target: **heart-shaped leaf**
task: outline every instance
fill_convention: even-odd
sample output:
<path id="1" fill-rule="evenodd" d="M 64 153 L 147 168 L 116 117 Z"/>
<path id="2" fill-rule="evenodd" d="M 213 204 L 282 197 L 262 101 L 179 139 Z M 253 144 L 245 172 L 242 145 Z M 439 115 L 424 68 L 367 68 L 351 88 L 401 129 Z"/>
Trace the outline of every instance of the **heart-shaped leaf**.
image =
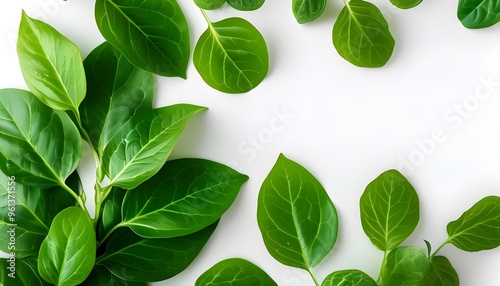
<path id="1" fill-rule="evenodd" d="M 395 6 L 401 9 L 409 9 L 415 7 L 421 3 L 423 1 L 421 0 L 390 0 L 391 3 Z"/>
<path id="2" fill-rule="evenodd" d="M 430 286 L 428 285 L 437 286 L 458 286 L 460 285 L 459 281 L 459 277 L 456 271 L 453 267 L 450 262 L 446 257 L 442 256 L 436 256 L 431 259 L 432 266 L 432 270 L 425 279 L 421 282 L 419 286 Z"/>
<path id="3" fill-rule="evenodd" d="M 376 281 L 367 274 L 359 270 L 343 270 L 334 272 L 327 276 L 321 285 L 324 286 L 377 286 Z"/>
<path id="4" fill-rule="evenodd" d="M 99 285 L 114 286 L 147 286 L 146 283 L 140 282 L 136 282 L 126 281 L 119 278 L 112 274 L 108 269 L 103 266 L 96 265 L 89 276 L 87 278 L 80 286 L 95 286 Z"/>
<path id="5" fill-rule="evenodd" d="M 295 17 L 298 23 L 302 24 L 314 21 L 320 16 L 322 15 L 325 9 L 327 1 L 325 0 L 292 0 L 292 10 Z"/>
<path id="6" fill-rule="evenodd" d="M 225 2 L 225 0 L 194 0 L 194 3 L 200 8 L 206 10 L 211 10 L 216 9 L 222 6 Z"/>
<path id="7" fill-rule="evenodd" d="M 500 2 L 497 0 L 459 0 L 458 4 L 457 17 L 466 28 L 474 29 L 485 28 L 494 25 L 500 21 Z"/>
<path id="8" fill-rule="evenodd" d="M 11 285 L 32 286 L 46 286 L 53 285 L 43 280 L 38 271 L 37 266 L 37 257 L 29 257 L 21 259 L 16 258 L 14 264 L 11 264 L 15 258 L 9 259 L 0 258 L 0 269 L 3 269 L 0 272 L 0 285 L 4 285 L 7 286 Z"/>
<path id="9" fill-rule="evenodd" d="M 209 286 L 207 285 L 215 286 L 219 285 L 232 286 L 246 286 L 250 285 L 255 286 L 277 286 L 278 284 L 263 270 L 254 264 L 246 260 L 238 258 L 231 258 L 219 262 L 202 274 L 196 281 L 195 286 Z"/>
<path id="10" fill-rule="evenodd" d="M 264 4 L 265 0 L 226 0 L 227 3 L 234 8 L 238 10 L 245 11 L 249 11 L 256 10 L 262 6 Z"/>
<path id="11" fill-rule="evenodd" d="M 431 273 L 432 265 L 426 255 L 425 251 L 414 247 L 407 246 L 403 247 L 400 247 L 393 250 L 388 254 L 386 262 L 382 269 L 382 278 L 384 286 L 417 286 Z"/>

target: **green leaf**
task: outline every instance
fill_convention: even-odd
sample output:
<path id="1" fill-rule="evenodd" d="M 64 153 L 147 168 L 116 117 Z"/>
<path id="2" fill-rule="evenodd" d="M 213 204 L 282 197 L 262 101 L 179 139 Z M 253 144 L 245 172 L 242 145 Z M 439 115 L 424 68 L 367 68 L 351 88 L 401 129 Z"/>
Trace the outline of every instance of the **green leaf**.
<path id="1" fill-rule="evenodd" d="M 86 91 L 85 75 L 80 52 L 77 46 L 49 25 L 41 21 L 29 17 L 23 12 L 19 30 L 19 34 L 17 48 L 21 69 L 26 83 L 30 89 L 42 102 L 55 109 L 64 111 L 69 110 L 74 112 L 78 116 L 78 107 L 85 95 Z"/>
<path id="2" fill-rule="evenodd" d="M 415 7 L 421 3 L 423 1 L 421 0 L 390 0 L 391 3 L 395 6 L 401 9 L 409 9 Z"/>
<path id="3" fill-rule="evenodd" d="M 148 111 L 142 111 L 138 112 L 133 116 L 118 130 L 113 138 L 112 137 L 104 150 L 102 161 L 102 168 L 110 180 L 110 184 L 125 189 L 132 189 L 151 177 L 161 168 L 166 161 L 179 137 L 192 116 L 202 111 L 206 110 L 206 108 L 187 104 L 178 104 Z"/>
<path id="4" fill-rule="evenodd" d="M 242 93 L 250 91 L 262 82 L 268 73 L 269 67 L 269 57 L 266 43 L 263 37 L 260 33 L 252 24 L 245 20 L 240 18 L 231 18 L 213 23 L 207 17 L 208 28 L 201 36 L 196 45 L 193 57 L 194 64 L 197 70 L 205 82 L 212 87 L 217 90 L 228 93 Z"/>
<path id="5" fill-rule="evenodd" d="M 494 25 L 500 21 L 500 2 L 496 0 L 459 0 L 457 13 L 457 17 L 466 28 L 474 29 L 485 28 Z"/>
<path id="6" fill-rule="evenodd" d="M 332 34 L 334 46 L 340 55 L 342 57 L 354 65 L 361 67 L 382 67 L 387 63 L 391 56 L 394 48 L 395 42 L 389 30 L 388 24 L 379 9 L 371 3 L 360 0 L 350 0 L 342 10 L 334 25 Z"/>
<path id="7" fill-rule="evenodd" d="M 196 281 L 195 286 L 246 286 L 250 285 L 255 286 L 277 286 L 278 284 L 263 270 L 254 264 L 246 260 L 238 258 L 231 258 L 219 262 L 202 274 Z"/>
<path id="8" fill-rule="evenodd" d="M 92 270 L 95 261 L 96 245 L 95 233 L 90 218 L 87 213 L 80 208 L 76 207 L 69 207 L 58 214 L 55 218 L 50 228 L 49 233 L 41 245 L 39 254 L 38 269 L 42 277 L 47 281 L 56 285 L 66 285 L 70 286 L 79 284 L 85 280 Z"/>
<path id="9" fill-rule="evenodd" d="M 108 142 L 121 126 L 138 110 L 150 110 L 152 105 L 153 95 L 153 74 L 138 68 L 129 62 L 124 55 L 114 48 L 109 43 L 105 42 L 93 50 L 87 57 L 84 62 L 85 71 L 87 75 L 87 95 L 80 107 L 80 111 L 82 116 L 82 125 L 89 135 L 93 146 L 101 154 Z"/>
<path id="10" fill-rule="evenodd" d="M 147 286 L 146 283 L 126 281 L 119 278 L 115 276 L 105 267 L 96 265 L 89 276 L 87 278 L 80 286 L 94 286 L 98 285 L 115 286 Z"/>
<path id="11" fill-rule="evenodd" d="M 262 6 L 264 4 L 265 0 L 226 0 L 227 3 L 234 8 L 238 10 L 245 11 L 249 11 L 256 10 Z"/>
<path id="12" fill-rule="evenodd" d="M 292 10 L 295 17 L 298 23 L 302 24 L 314 21 L 320 16 L 322 15 L 325 9 L 327 1 L 325 0 L 292 0 Z"/>
<path id="13" fill-rule="evenodd" d="M 420 286 L 459 286 L 459 277 L 457 273 L 447 258 L 443 256 L 434 256 L 431 261 L 432 265 L 432 269 L 428 276 L 421 282 Z"/>
<path id="14" fill-rule="evenodd" d="M 375 280 L 365 273 L 359 270 L 342 270 L 334 272 L 327 276 L 321 285 L 324 286 L 378 286 Z"/>
<path id="15" fill-rule="evenodd" d="M 125 190 L 118 188 L 113 188 L 108 196 L 102 205 L 101 215 L 98 221 L 97 228 L 97 236 L 99 241 L 105 237 L 114 227 L 120 223 L 122 219 L 121 214 L 122 209 L 122 205 L 125 195 Z"/>
<path id="16" fill-rule="evenodd" d="M 204 229 L 190 235 L 172 238 L 144 238 L 137 235 L 128 228 L 119 229 L 112 234 L 106 244 L 106 250 L 104 254 L 97 259 L 97 264 L 104 266 L 110 270 L 115 275 L 125 280 L 140 282 L 153 282 L 167 279 L 176 275 L 188 267 L 200 252 L 215 229 L 216 223 Z"/>
<path id="17" fill-rule="evenodd" d="M 1 89 L 0 94 L 0 170 L 7 175 L 16 177 L 16 181 L 24 185 L 45 188 L 63 184 L 66 179 L 76 168 L 81 158 L 82 150 L 82 142 L 79 132 L 67 114 L 60 111 L 56 111 L 45 105 L 32 94 L 26 91 L 14 89 Z"/>
<path id="18" fill-rule="evenodd" d="M 21 259 L 17 258 L 15 260 L 15 264 L 11 264 L 13 259 L 7 258 L 8 259 L 0 258 L 0 267 L 3 271 L 0 271 L 0 285 L 4 285 L 7 286 L 11 285 L 22 286 L 46 286 L 51 285 L 42 279 L 38 271 L 37 266 L 37 258 L 33 257 L 30 257 Z"/>
<path id="19" fill-rule="evenodd" d="M 384 286 L 416 286 L 420 285 L 421 281 L 424 280 L 431 271 L 432 267 L 431 263 L 425 254 L 425 251 L 414 247 L 407 246 L 405 247 L 400 247 L 393 250 L 387 255 L 387 260 L 382 270 L 382 278 Z"/>
<path id="20" fill-rule="evenodd" d="M 95 16 L 98 28 L 105 39 L 119 50 L 135 65 L 141 68 L 163 76 L 178 76 L 186 78 L 186 74 L 190 51 L 190 42 L 188 24 L 182 10 L 176 0 L 97 0 L 95 6 Z"/>
<path id="21" fill-rule="evenodd" d="M 158 238 L 165 238 L 186 235 L 202 229 L 216 222 L 231 205 L 235 199 L 243 183 L 249 178 L 224 165 L 203 159 L 180 159 L 167 162 L 163 168 L 153 177 L 134 189 L 127 191 L 122 208 L 122 216 L 123 222 L 119 225 L 130 227 L 134 232 L 143 237 Z"/>
<path id="22" fill-rule="evenodd" d="M 283 264 L 308 270 L 318 264 L 334 246 L 337 237 L 338 227 L 338 217 L 334 206 L 328 195 L 322 186 L 314 176 L 302 166 L 280 154 L 279 158 L 262 185 L 259 193 L 257 214 L 258 224 L 268 251 L 277 260 Z"/>
<path id="23" fill-rule="evenodd" d="M 368 185 L 360 199 L 360 207 L 362 227 L 364 231 L 374 245 L 378 248 L 383 251 L 394 249 L 398 246 L 413 232 L 417 225 L 419 220 L 419 201 L 418 196 L 415 190 L 408 180 L 399 172 L 395 170 L 390 170 L 383 173 Z"/>
<path id="24" fill-rule="evenodd" d="M 199 8 L 207 10 L 211 10 L 216 9 L 222 6 L 225 2 L 225 0 L 194 0 L 194 2 Z"/>
<path id="25" fill-rule="evenodd" d="M 492 249 L 500 246 L 500 197 L 496 196 L 489 196 L 482 199 L 475 204 L 468 210 L 463 213 L 461 217 L 447 225 L 447 230 L 449 237 L 447 242 L 451 243 L 458 248 L 465 251 L 473 252 Z"/>

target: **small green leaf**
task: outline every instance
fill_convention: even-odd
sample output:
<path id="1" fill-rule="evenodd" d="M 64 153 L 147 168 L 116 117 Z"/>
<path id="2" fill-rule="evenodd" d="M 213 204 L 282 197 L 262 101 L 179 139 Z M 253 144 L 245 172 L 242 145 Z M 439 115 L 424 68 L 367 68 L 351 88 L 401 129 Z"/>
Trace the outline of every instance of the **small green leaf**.
<path id="1" fill-rule="evenodd" d="M 238 10 L 245 11 L 249 11 L 256 10 L 262 6 L 264 4 L 265 0 L 226 0 L 227 3 L 234 8 Z"/>
<path id="2" fill-rule="evenodd" d="M 122 219 L 121 214 L 122 209 L 122 205 L 125 195 L 125 190 L 118 188 L 113 188 L 108 196 L 102 205 L 101 215 L 98 221 L 97 228 L 97 236 L 99 241 L 105 237 L 107 233 L 111 231 L 114 227 L 120 223 Z"/>
<path id="3" fill-rule="evenodd" d="M 91 272 L 95 262 L 96 244 L 95 233 L 90 218 L 87 213 L 80 208 L 76 207 L 69 207 L 58 214 L 55 218 L 50 228 L 49 233 L 41 245 L 39 254 L 38 269 L 42 277 L 47 281 L 56 285 L 76 285 L 82 283 Z"/>
<path id="4" fill-rule="evenodd" d="M 80 286 L 96 286 L 100 285 L 113 286 L 147 286 L 146 283 L 140 282 L 136 282 L 126 281 L 119 278 L 115 276 L 105 267 L 96 265 L 89 276 L 87 278 Z"/>
<path id="5" fill-rule="evenodd" d="M 359 270 L 343 270 L 334 272 L 327 276 L 321 285 L 324 286 L 377 286 L 376 281 L 367 274 Z"/>
<path id="6" fill-rule="evenodd" d="M 419 286 L 459 286 L 459 277 L 457 273 L 447 258 L 443 256 L 434 256 L 431 261 L 432 265 L 432 269 L 428 276 L 423 280 Z"/>
<path id="7" fill-rule="evenodd" d="M 38 271 L 37 266 L 37 257 L 30 257 L 21 259 L 15 258 L 15 264 L 10 265 L 13 262 L 8 259 L 0 258 L 0 269 L 3 269 L 0 272 L 0 285 L 4 285 L 7 286 L 11 285 L 24 286 L 47 286 L 52 285 L 43 280 Z"/>
<path id="8" fill-rule="evenodd" d="M 42 102 L 55 109 L 64 111 L 69 110 L 78 114 L 78 107 L 85 95 L 86 91 L 85 75 L 81 55 L 77 46 L 49 25 L 41 21 L 33 19 L 26 15 L 23 10 L 19 33 L 17 48 L 21 69 L 26 83 L 30 89 Z"/>
<path id="9" fill-rule="evenodd" d="M 207 17 L 208 28 L 201 36 L 195 48 L 193 58 L 194 64 L 197 70 L 205 82 L 212 87 L 217 90 L 228 93 L 242 93 L 250 91 L 262 82 L 268 73 L 269 67 L 269 57 L 266 43 L 263 37 L 260 33 L 252 24 L 245 20 L 240 18 L 230 18 L 214 23 L 210 22 Z"/>
<path id="10" fill-rule="evenodd" d="M 14 175 L 17 182 L 29 186 L 34 186 L 40 188 L 46 188 L 58 185 L 63 185 L 65 180 L 76 168 L 81 158 L 82 152 L 82 140 L 79 132 L 67 114 L 61 111 L 56 111 L 45 105 L 30 92 L 16 89 L 1 89 L 0 94 L 0 125 L 1 129 L 0 136 L 0 170 L 9 176 Z"/>
<path id="11" fill-rule="evenodd" d="M 332 36 L 334 45 L 339 54 L 345 59 L 356 66 L 363 67 L 382 67 L 387 63 L 391 56 L 394 48 L 395 42 L 389 30 L 388 24 L 379 9 L 371 3 L 360 0 L 350 0 L 342 10 L 334 25 Z"/>
<path id="12" fill-rule="evenodd" d="M 485 28 L 494 25 L 500 21 L 500 2 L 497 0 L 459 0 L 457 13 L 457 17 L 466 28 L 474 29 Z"/>
<path id="13" fill-rule="evenodd" d="M 202 274 L 196 281 L 195 286 L 246 286 L 250 285 L 255 286 L 277 286 L 278 284 L 263 270 L 254 264 L 246 260 L 237 258 L 233 258 L 231 259 L 227 259 L 219 262 Z"/>
<path id="14" fill-rule="evenodd" d="M 314 21 L 324 12 L 326 6 L 327 0 L 292 0 L 292 10 L 295 17 L 298 23 L 302 24 Z"/>
<path id="15" fill-rule="evenodd" d="M 273 168 L 263 183 L 259 193 L 257 214 L 258 224 L 267 249 L 274 258 L 283 264 L 308 270 L 317 265 L 328 253 L 333 247 L 337 238 L 338 226 L 338 217 L 334 206 L 325 190 L 316 178 L 302 166 L 288 159 L 281 154 Z"/>
<path id="16" fill-rule="evenodd" d="M 395 6 L 401 9 L 409 9 L 415 7 L 421 3 L 423 1 L 421 0 L 390 0 L 391 3 Z"/>
<path id="17" fill-rule="evenodd" d="M 249 178 L 224 165 L 203 159 L 180 159 L 167 162 L 163 168 L 153 177 L 142 184 L 135 189 L 127 191 L 123 204 L 122 213 L 123 221 L 120 225 L 129 227 L 140 236 L 154 238 L 165 238 L 186 235 L 200 230 L 216 222 L 231 205 L 235 199 L 243 183 Z"/>
<path id="18" fill-rule="evenodd" d="M 384 286 L 416 286 L 420 285 L 421 281 L 425 279 L 432 269 L 432 265 L 423 250 L 413 247 L 407 246 L 397 248 L 391 251 L 387 257 L 387 260 L 382 270 L 382 278 Z"/>
<path id="19" fill-rule="evenodd" d="M 207 10 L 211 10 L 216 9 L 222 6 L 225 2 L 225 0 L 194 0 L 194 2 L 199 8 Z"/>
<path id="20" fill-rule="evenodd" d="M 482 199 L 475 204 L 468 210 L 463 213 L 461 217 L 447 225 L 447 230 L 449 237 L 447 242 L 451 243 L 458 248 L 465 251 L 474 252 L 492 249 L 500 246 L 500 197 L 496 196 L 489 196 Z"/>
<path id="21" fill-rule="evenodd" d="M 395 170 L 390 170 L 383 173 L 368 185 L 360 199 L 360 207 L 362 227 L 364 231 L 374 245 L 382 251 L 391 250 L 398 246 L 413 232 L 417 225 L 419 220 L 419 201 L 418 196 L 415 190 L 408 180 L 399 172 Z"/>
<path id="22" fill-rule="evenodd" d="M 135 66 L 163 76 L 179 76 L 185 78 L 190 54 L 190 42 L 188 24 L 182 10 L 176 0 L 97 0 L 95 6 L 95 18 L 99 29 L 104 38 L 124 54 Z"/>
<path id="23" fill-rule="evenodd" d="M 157 238 L 153 239 L 140 237 L 127 228 L 117 229 L 110 237 L 106 244 L 106 250 L 104 254 L 97 259 L 97 264 L 104 266 L 110 270 L 113 274 L 122 279 L 130 281 L 143 282 L 153 282 L 167 279 L 176 275 L 188 267 L 200 252 L 212 234 L 216 227 L 216 223 L 204 229 L 190 235 L 172 238 Z"/>

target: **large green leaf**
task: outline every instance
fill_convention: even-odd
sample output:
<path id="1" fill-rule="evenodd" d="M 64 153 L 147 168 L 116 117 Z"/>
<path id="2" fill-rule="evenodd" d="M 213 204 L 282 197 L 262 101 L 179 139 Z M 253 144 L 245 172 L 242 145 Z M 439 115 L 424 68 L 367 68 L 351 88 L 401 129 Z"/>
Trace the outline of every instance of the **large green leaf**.
<path id="1" fill-rule="evenodd" d="M 0 271 L 0 286 L 45 286 L 52 285 L 43 280 L 38 271 L 37 266 L 37 258 L 33 257 L 29 257 L 23 259 L 15 258 L 15 267 L 13 263 L 11 267 L 11 264 L 14 259 L 6 258 L 8 259 L 0 258 L 0 267 L 3 271 Z"/>
<path id="2" fill-rule="evenodd" d="M 447 230 L 449 237 L 447 241 L 451 243 L 458 248 L 467 251 L 473 252 L 491 249 L 500 246 L 500 197 L 496 196 L 488 196 L 479 201 L 466 211 L 456 220 L 447 224 Z"/>
<path id="3" fill-rule="evenodd" d="M 431 273 L 432 265 L 426 255 L 425 251 L 414 247 L 406 246 L 397 248 L 391 251 L 387 257 L 387 260 L 382 269 L 382 278 L 384 286 L 419 286 L 426 277 Z"/>
<path id="4" fill-rule="evenodd" d="M 105 42 L 93 50 L 86 58 L 84 62 L 85 71 L 87 75 L 87 83 L 88 87 L 86 96 L 80 107 L 83 126 L 89 135 L 93 146 L 101 154 L 108 142 L 120 127 L 138 110 L 147 110 L 151 109 L 153 97 L 153 76 L 151 73 L 138 68 L 129 62 L 124 55 L 114 48 L 109 43 Z"/>
<path id="5" fill-rule="evenodd" d="M 0 170 L 8 176 L 14 175 L 19 183 L 30 186 L 45 188 L 63 184 L 66 179 L 76 168 L 81 158 L 82 152 L 82 142 L 79 132 L 67 114 L 61 111 L 56 111 L 45 105 L 32 94 L 26 91 L 14 89 L 1 89 L 0 97 Z"/>
<path id="6" fill-rule="evenodd" d="M 362 226 L 366 234 L 374 245 L 382 251 L 391 250 L 398 246 L 413 232 L 417 225 L 419 220 L 419 201 L 418 196 L 415 190 L 408 180 L 399 172 L 395 170 L 390 170 L 383 173 L 368 185 L 360 199 L 360 209 Z"/>
<path id="7" fill-rule="evenodd" d="M 249 11 L 256 10 L 262 6 L 264 4 L 265 0 L 226 0 L 227 3 L 234 8 L 238 10 L 245 11 Z"/>
<path id="8" fill-rule="evenodd" d="M 324 286 L 377 286 L 376 281 L 367 274 L 359 270 L 342 270 L 340 271 L 336 271 L 328 275 L 325 279 L 321 285 Z"/>
<path id="9" fill-rule="evenodd" d="M 97 237 L 99 241 L 105 237 L 112 229 L 122 221 L 121 213 L 122 209 L 122 205 L 125 195 L 126 191 L 122 189 L 118 188 L 113 188 L 110 193 L 101 206 L 101 214 L 99 218 L 96 231 L 97 231 Z"/>
<path id="10" fill-rule="evenodd" d="M 101 285 L 110 286 L 146 286 L 146 283 L 140 282 L 136 282 L 126 281 L 119 278 L 112 274 L 108 269 L 103 266 L 96 265 L 89 276 L 87 278 L 80 286 L 97 286 Z"/>
<path id="11" fill-rule="evenodd" d="M 324 11 L 326 6 L 327 0 L 292 0 L 292 10 L 297 22 L 301 24 L 311 22 L 317 19 Z"/>
<path id="12" fill-rule="evenodd" d="M 127 189 L 132 189 L 151 177 L 161 168 L 166 161 L 179 137 L 192 116 L 202 111 L 206 110 L 206 108 L 187 104 L 178 104 L 148 111 L 142 111 L 138 112 L 127 121 L 116 133 L 109 141 L 104 150 L 102 161 L 102 168 L 104 172 L 110 180 L 111 185 Z"/>
<path id="13" fill-rule="evenodd" d="M 78 114 L 78 107 L 85 95 L 86 89 L 85 75 L 81 55 L 77 46 L 49 25 L 41 21 L 28 17 L 23 11 L 19 32 L 17 48 L 21 69 L 26 83 L 32 92 L 43 102 L 54 109 L 61 110 L 70 110 Z"/>
<path id="14" fill-rule="evenodd" d="M 230 18 L 214 23 L 210 22 L 207 17 L 208 28 L 201 36 L 196 45 L 193 57 L 194 64 L 197 70 L 205 82 L 212 87 L 220 91 L 228 93 L 242 93 L 250 91 L 262 82 L 268 73 L 269 67 L 269 57 L 266 43 L 263 37 L 260 33 L 252 24 L 245 20 L 240 18 Z"/>
<path id="15" fill-rule="evenodd" d="M 257 214 L 258 224 L 268 251 L 276 259 L 283 264 L 308 270 L 318 264 L 334 246 L 337 237 L 338 227 L 338 217 L 334 206 L 328 195 L 322 186 L 312 174 L 300 165 L 281 154 L 276 163 L 264 181 L 259 193 Z"/>
<path id="16" fill-rule="evenodd" d="M 332 34 L 334 47 L 342 57 L 354 65 L 361 67 L 380 67 L 385 65 L 390 58 L 394 48 L 395 42 L 389 30 L 388 24 L 379 9 L 374 5 L 368 2 L 360 0 L 352 0 L 348 2 L 345 1 L 346 5 L 342 10 L 334 25 Z"/>
<path id="17" fill-rule="evenodd" d="M 185 78 L 190 52 L 190 42 L 188 24 L 184 15 L 176 0 L 97 0 L 95 6 L 95 14 L 97 25 L 104 38 L 121 51 L 132 63 L 140 68 L 165 76 L 179 76 Z"/>
<path id="18" fill-rule="evenodd" d="M 483 28 L 491 26 L 499 22 L 500 20 L 500 2 L 497 0 L 459 0 L 457 12 L 457 16 L 463 25 L 468 28 L 473 29 Z"/>
<path id="19" fill-rule="evenodd" d="M 186 236 L 171 238 L 144 238 L 137 235 L 128 228 L 119 229 L 111 235 L 106 244 L 106 250 L 104 254 L 97 259 L 97 264 L 102 265 L 109 269 L 113 274 L 125 280 L 140 282 L 151 282 L 164 280 L 176 275 L 188 267 L 200 252 L 212 234 L 216 227 L 217 223 L 197 232 Z"/>
<path id="20" fill-rule="evenodd" d="M 415 7 L 421 3 L 423 1 L 421 0 L 390 0 L 392 4 L 399 8 L 404 9 L 409 9 Z"/>
<path id="21" fill-rule="evenodd" d="M 263 270 L 254 264 L 246 260 L 238 258 L 231 258 L 219 262 L 206 271 L 196 281 L 195 286 L 246 286 L 250 285 L 255 286 L 277 286 L 278 284 Z"/>
<path id="22" fill-rule="evenodd" d="M 216 9 L 222 6 L 225 2 L 225 0 L 194 0 L 194 2 L 199 8 L 207 10 L 211 10 Z"/>
<path id="23" fill-rule="evenodd" d="M 80 208 L 76 207 L 69 207 L 62 211 L 55 217 L 48 234 L 40 248 L 38 265 L 38 269 L 42 277 L 51 284 L 68 286 L 75 285 L 82 283 L 91 272 L 95 262 L 96 244 L 95 233 L 90 218 L 87 213 Z"/>
<path id="24" fill-rule="evenodd" d="M 153 177 L 134 189 L 127 191 L 122 208 L 122 226 L 128 226 L 139 235 L 145 237 L 165 238 L 186 235 L 202 229 L 216 222 L 230 206 L 235 199 L 243 183 L 248 180 L 247 176 L 239 173 L 227 166 L 203 159 L 180 159 L 167 162 L 163 168 Z"/>
<path id="25" fill-rule="evenodd" d="M 432 269 L 425 279 L 421 282 L 419 286 L 459 286 L 459 277 L 457 273 L 447 258 L 443 256 L 434 256 L 431 261 L 432 265 Z"/>

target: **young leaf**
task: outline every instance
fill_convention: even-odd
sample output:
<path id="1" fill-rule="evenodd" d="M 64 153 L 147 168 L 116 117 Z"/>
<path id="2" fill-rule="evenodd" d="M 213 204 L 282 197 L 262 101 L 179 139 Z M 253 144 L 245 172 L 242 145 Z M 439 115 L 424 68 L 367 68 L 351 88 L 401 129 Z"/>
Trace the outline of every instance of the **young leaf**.
<path id="1" fill-rule="evenodd" d="M 383 173 L 368 185 L 360 199 L 360 207 L 362 227 L 364 231 L 374 245 L 381 250 L 385 251 L 393 249 L 400 245 L 415 229 L 419 220 L 419 201 L 418 196 L 412 185 L 408 181 L 401 173 L 395 170 L 390 170 Z"/>
<path id="2" fill-rule="evenodd" d="M 382 279 L 384 283 L 383 286 L 417 286 L 428 276 L 432 269 L 432 265 L 423 250 L 413 247 L 408 246 L 406 247 L 400 247 L 391 251 L 387 257 L 387 260 L 382 269 Z"/>
<path id="3" fill-rule="evenodd" d="M 234 201 L 243 183 L 249 178 L 224 165 L 203 159 L 180 159 L 167 162 L 163 168 L 153 177 L 142 184 L 135 189 L 127 191 L 123 204 L 122 211 L 123 221 L 120 226 L 129 226 L 134 232 L 143 237 L 158 238 L 165 238 L 186 235 L 200 230 L 216 222 L 226 211 Z"/>
<path id="4" fill-rule="evenodd" d="M 108 196 L 102 205 L 101 215 L 98 221 L 97 228 L 97 237 L 99 241 L 105 237 L 107 233 L 111 231 L 114 227 L 120 223 L 122 219 L 121 217 L 122 205 L 125 195 L 125 190 L 118 188 L 113 188 Z"/>
<path id="5" fill-rule="evenodd" d="M 390 0 L 391 3 L 395 6 L 401 9 L 409 9 L 415 7 L 421 3 L 423 1 L 421 0 Z"/>
<path id="6" fill-rule="evenodd" d="M 80 208 L 76 207 L 69 207 L 58 214 L 55 218 L 50 228 L 49 233 L 41 245 L 39 254 L 38 269 L 42 277 L 47 281 L 56 285 L 75 285 L 79 284 L 85 280 L 92 270 L 95 261 L 96 245 L 95 233 L 90 218 L 87 213 Z"/>
<path id="7" fill-rule="evenodd" d="M 98 285 L 117 286 L 147 286 L 146 283 L 126 281 L 119 278 L 114 275 L 105 267 L 96 265 L 89 276 L 87 278 L 80 286 L 94 286 Z"/>
<path id="8" fill-rule="evenodd" d="M 141 68 L 163 76 L 179 76 L 185 79 L 189 59 L 190 47 L 190 42 L 188 24 L 182 10 L 176 0 L 144 0 L 140 1 L 120 0 L 97 0 L 95 6 L 95 14 L 97 25 L 104 38 L 119 50 L 135 65 Z"/>
<path id="9" fill-rule="evenodd" d="M 7 286 L 12 285 L 35 286 L 47 286 L 52 285 L 43 280 L 38 271 L 37 266 L 37 257 L 29 257 L 21 259 L 17 258 L 15 260 L 15 266 L 11 266 L 11 261 L 8 259 L 0 258 L 0 269 L 3 269 L 0 272 L 0 285 L 4 285 Z"/>
<path id="10" fill-rule="evenodd" d="M 292 10 L 295 17 L 298 23 L 302 24 L 314 21 L 324 12 L 326 6 L 327 0 L 292 0 Z"/>
<path id="11" fill-rule="evenodd" d="M 321 285 L 324 286 L 377 286 L 376 281 L 367 274 L 359 270 L 343 270 L 334 272 L 327 276 Z"/>
<path id="12" fill-rule="evenodd" d="M 206 10 L 211 10 L 216 9 L 222 6 L 225 2 L 225 0 L 194 0 L 194 3 L 200 8 Z"/>
<path id="13" fill-rule="evenodd" d="M 267 249 L 274 258 L 283 264 L 308 270 L 317 265 L 333 247 L 337 238 L 338 226 L 338 220 L 335 208 L 327 193 L 315 177 L 302 166 L 288 159 L 282 153 L 263 183 L 259 193 L 257 213 L 258 224 Z"/>
<path id="14" fill-rule="evenodd" d="M 29 186 L 34 186 L 40 188 L 45 188 L 63 184 L 66 179 L 76 168 L 81 158 L 82 150 L 82 141 L 79 132 L 67 114 L 60 111 L 56 111 L 45 105 L 32 94 L 26 91 L 14 89 L 1 89 L 0 94 L 0 125 L 3 129 L 0 133 L 0 169 L 4 174 L 16 176 L 16 182 Z"/>
<path id="15" fill-rule="evenodd" d="M 474 29 L 485 28 L 494 25 L 500 21 L 500 3 L 496 0 L 459 0 L 457 14 L 458 18 L 461 22 L 466 28 Z"/>
<path id="16" fill-rule="evenodd" d="M 262 6 L 264 4 L 265 0 L 226 0 L 227 3 L 234 8 L 238 10 L 245 11 L 249 11 L 256 10 Z"/>
<path id="17" fill-rule="evenodd" d="M 262 82 L 268 73 L 269 67 L 269 57 L 267 47 L 264 38 L 260 33 L 252 24 L 245 20 L 240 18 L 229 18 L 212 24 L 207 17 L 208 28 L 201 36 L 195 48 L 193 58 L 194 64 L 197 70 L 205 82 L 213 88 L 226 93 L 242 93 L 250 91 Z"/>
<path id="18" fill-rule="evenodd" d="M 381 67 L 385 65 L 390 58 L 394 48 L 395 42 L 389 30 L 388 24 L 379 9 L 371 3 L 360 0 L 352 0 L 348 2 L 345 0 L 346 5 L 342 10 L 334 25 L 332 34 L 334 47 L 342 57 L 354 65 L 361 67 Z"/>
<path id="19" fill-rule="evenodd" d="M 143 282 L 152 282 L 164 280 L 174 276 L 187 268 L 200 252 L 215 229 L 217 222 L 206 228 L 190 235 L 172 238 L 157 238 L 153 239 L 140 237 L 127 228 L 119 229 L 111 235 L 106 244 L 106 250 L 104 254 L 97 259 L 97 264 L 104 266 L 110 270 L 113 274 L 122 279 L 130 281 Z"/>
<path id="20" fill-rule="evenodd" d="M 458 248 L 465 251 L 473 252 L 492 249 L 500 246 L 500 197 L 496 196 L 489 196 L 482 199 L 475 204 L 468 210 L 463 213 L 461 217 L 447 225 L 447 230 L 449 237 L 447 242 L 451 243 Z"/>
<path id="21" fill-rule="evenodd" d="M 102 168 L 110 180 L 111 185 L 125 189 L 132 189 L 151 177 L 161 168 L 166 161 L 179 137 L 192 116 L 202 111 L 206 110 L 206 108 L 187 104 L 178 104 L 148 111 L 144 111 L 138 112 L 127 121 L 116 133 L 114 137 L 110 139 L 104 150 L 102 161 Z"/>
<path id="22" fill-rule="evenodd" d="M 422 281 L 418 286 L 430 286 L 428 285 L 437 286 L 459 286 L 459 277 L 457 273 L 447 258 L 443 256 L 434 256 L 431 261 L 432 265 L 432 269 L 428 276 L 424 279 Z"/>
<path id="23" fill-rule="evenodd" d="M 32 92 L 43 102 L 47 105 L 57 110 L 69 110 L 74 112 L 78 116 L 78 107 L 85 95 L 86 91 L 85 73 L 83 67 L 81 55 L 77 46 L 49 25 L 41 21 L 33 19 L 26 15 L 23 10 L 19 33 L 17 48 L 21 69 L 26 83 Z"/>
<path id="24" fill-rule="evenodd" d="M 232 258 L 221 261 L 213 266 L 201 275 L 196 281 L 195 286 L 206 286 L 210 285 L 213 286 L 217 285 L 234 286 L 246 286 L 250 285 L 255 286 L 277 286 L 278 284 L 263 270 L 254 264 L 246 260 L 237 258 Z"/>

